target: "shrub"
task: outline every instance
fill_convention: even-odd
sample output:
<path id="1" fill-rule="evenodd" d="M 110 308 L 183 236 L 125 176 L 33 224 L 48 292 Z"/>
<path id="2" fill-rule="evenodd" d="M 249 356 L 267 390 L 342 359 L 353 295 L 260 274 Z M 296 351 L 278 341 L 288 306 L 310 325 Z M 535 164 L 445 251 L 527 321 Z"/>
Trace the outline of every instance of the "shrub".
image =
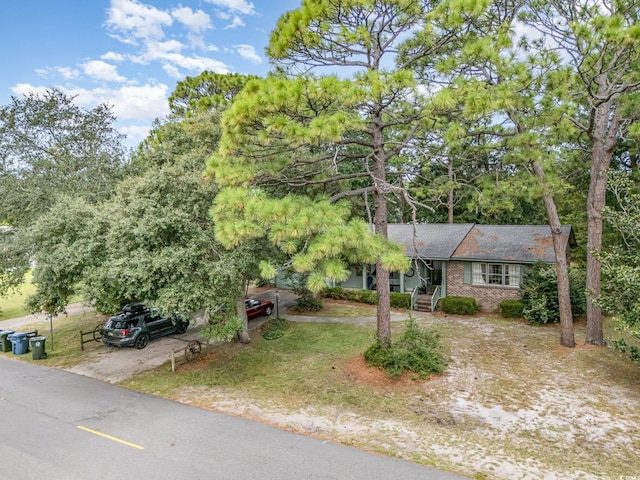
<path id="1" fill-rule="evenodd" d="M 477 305 L 475 299 L 470 297 L 450 296 L 446 296 L 441 299 L 442 305 L 442 310 L 444 313 L 465 315 L 473 315 L 477 309 Z"/>
<path id="2" fill-rule="evenodd" d="M 522 284 L 522 299 L 525 304 L 523 316 L 531 324 L 558 323 L 560 318 L 558 296 L 557 281 L 554 264 L 536 263 L 527 273 Z M 570 268 L 569 273 L 571 306 L 573 315 L 583 315 L 586 311 L 585 280 L 586 275 L 583 269 L 575 268 Z"/>
<path id="3" fill-rule="evenodd" d="M 332 299 L 337 300 L 347 300 L 349 296 L 349 291 L 344 289 L 341 287 L 325 287 L 320 294 L 323 297 Z"/>
<path id="4" fill-rule="evenodd" d="M 320 294 L 323 298 L 329 298 L 337 300 L 345 300 L 373 305 L 377 304 L 378 298 L 377 293 L 371 290 L 355 289 L 345 289 L 341 287 L 325 287 Z M 390 306 L 393 308 L 409 309 L 411 302 L 411 295 L 394 292 L 391 292 L 390 297 Z"/>
<path id="5" fill-rule="evenodd" d="M 433 374 L 442 372 L 447 364 L 442 351 L 443 349 L 438 335 L 429 329 L 420 327 L 412 316 L 406 324 L 403 334 L 396 342 L 392 342 L 390 346 L 386 346 L 378 341 L 368 348 L 364 355 L 367 363 L 382 369 L 390 376 L 398 376 L 407 370 L 416 373 L 419 378 L 425 378 Z"/>
<path id="6" fill-rule="evenodd" d="M 287 319 L 279 317 L 270 319 L 264 323 L 261 329 L 262 335 L 266 340 L 273 340 L 282 337 L 287 329 L 289 328 L 289 323 Z"/>
<path id="7" fill-rule="evenodd" d="M 305 292 L 299 296 L 296 302 L 295 310 L 299 312 L 312 311 L 318 311 L 322 309 L 323 305 L 321 300 L 317 298 L 310 292 Z"/>
<path id="8" fill-rule="evenodd" d="M 353 297 L 349 299 L 357 302 L 362 303 L 373 305 L 377 304 L 378 299 L 377 292 L 370 290 L 352 290 Z"/>
<path id="9" fill-rule="evenodd" d="M 505 300 L 499 304 L 500 311 L 502 316 L 506 318 L 519 318 L 523 317 L 523 311 L 525 307 L 524 302 L 517 300 Z"/>
<path id="10" fill-rule="evenodd" d="M 390 304 L 391 308 L 410 309 L 411 305 L 411 294 L 406 294 L 394 292 L 391 292 L 390 297 Z"/>
<path id="11" fill-rule="evenodd" d="M 327 287 L 319 294 L 323 297 L 339 300 L 345 300 L 368 304 L 375 305 L 377 302 L 377 295 L 375 291 L 358 289 L 344 289 L 341 287 Z"/>

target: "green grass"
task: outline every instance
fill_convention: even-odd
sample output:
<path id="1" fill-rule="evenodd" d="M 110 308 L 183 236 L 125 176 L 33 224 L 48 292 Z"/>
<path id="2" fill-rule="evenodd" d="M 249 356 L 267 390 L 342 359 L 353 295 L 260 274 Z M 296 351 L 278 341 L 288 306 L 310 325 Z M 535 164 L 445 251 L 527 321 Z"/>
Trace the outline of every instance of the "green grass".
<path id="1" fill-rule="evenodd" d="M 22 317 L 28 315 L 29 313 L 25 306 L 25 302 L 28 296 L 34 294 L 37 288 L 31 282 L 31 275 L 29 272 L 25 278 L 25 282 L 19 290 L 5 297 L 0 298 L 0 321 L 9 319 Z"/>
<path id="2" fill-rule="evenodd" d="M 52 322 L 53 330 L 53 347 L 52 349 L 51 332 L 48 324 L 38 323 L 24 326 L 20 331 L 29 332 L 37 329 L 39 335 L 46 336 L 45 349 L 48 358 L 40 360 L 33 360 L 31 353 L 21 355 L 15 358 L 51 367 L 67 368 L 86 360 L 91 351 L 99 347 L 102 343 L 94 342 L 84 344 L 84 352 L 81 348 L 80 337 L 80 331 L 93 331 L 97 324 L 103 324 L 106 318 L 93 312 L 87 312 L 79 315 L 55 317 Z M 14 355 L 10 352 L 0 352 L 0 355 Z"/>
<path id="3" fill-rule="evenodd" d="M 266 340 L 258 335 L 253 335 L 250 347 L 245 349 L 237 344 L 227 344 L 201 359 L 197 369 L 183 368 L 178 376 L 166 366 L 142 373 L 123 383 L 123 385 L 142 391 L 171 398 L 179 396 L 182 389 L 195 385 L 228 390 L 241 389 L 246 395 L 269 402 L 274 401 L 292 409 L 313 405 L 341 405 L 364 413 L 379 405 L 380 399 L 370 388 L 354 384 L 336 368 L 348 363 L 351 358 L 360 354 L 374 341 L 375 325 L 292 323 L 284 336 L 275 340 Z"/>
<path id="4" fill-rule="evenodd" d="M 27 316 L 31 313 L 26 309 L 25 304 L 28 297 L 36 292 L 36 286 L 31 283 L 32 277 L 31 273 L 27 273 L 25 277 L 25 282 L 18 290 L 5 297 L 0 297 L 0 321 Z M 83 299 L 81 297 L 76 295 L 70 299 L 70 303 L 80 302 Z"/>
<path id="5" fill-rule="evenodd" d="M 288 312 L 286 312 L 294 315 L 298 314 L 307 316 L 330 317 L 352 318 L 363 317 L 376 317 L 376 306 L 360 304 L 344 303 L 337 301 L 323 299 L 323 307 L 320 311 L 297 312 L 292 306 Z"/>

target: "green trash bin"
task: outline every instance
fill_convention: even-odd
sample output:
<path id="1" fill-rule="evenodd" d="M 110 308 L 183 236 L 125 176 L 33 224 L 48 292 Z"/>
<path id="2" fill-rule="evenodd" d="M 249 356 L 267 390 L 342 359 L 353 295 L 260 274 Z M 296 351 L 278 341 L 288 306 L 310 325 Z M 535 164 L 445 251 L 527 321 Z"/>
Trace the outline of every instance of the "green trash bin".
<path id="1" fill-rule="evenodd" d="M 35 336 L 30 338 L 30 343 L 32 351 L 32 358 L 35 360 L 45 359 L 46 357 L 45 345 L 46 341 L 46 337 L 42 336 Z"/>
<path id="2" fill-rule="evenodd" d="M 12 342 L 6 337 L 16 332 L 9 330 L 1 330 L 0 333 L 0 351 L 3 352 L 12 352 Z"/>

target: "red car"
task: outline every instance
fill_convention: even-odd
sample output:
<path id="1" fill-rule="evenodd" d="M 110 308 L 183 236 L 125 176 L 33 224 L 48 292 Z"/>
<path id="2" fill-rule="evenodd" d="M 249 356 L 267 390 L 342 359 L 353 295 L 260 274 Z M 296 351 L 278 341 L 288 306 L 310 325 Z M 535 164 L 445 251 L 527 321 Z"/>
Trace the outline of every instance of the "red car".
<path id="1" fill-rule="evenodd" d="M 256 318 L 260 316 L 268 316 L 272 313 L 274 306 L 273 302 L 266 300 L 263 301 L 255 299 L 245 299 L 245 305 L 248 319 Z"/>

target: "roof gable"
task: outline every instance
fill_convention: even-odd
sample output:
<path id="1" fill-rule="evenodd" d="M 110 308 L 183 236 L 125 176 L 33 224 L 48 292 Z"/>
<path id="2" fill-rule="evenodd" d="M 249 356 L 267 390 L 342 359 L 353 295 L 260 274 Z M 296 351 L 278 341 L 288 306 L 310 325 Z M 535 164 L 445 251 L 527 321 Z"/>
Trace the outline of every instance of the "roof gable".
<path id="1" fill-rule="evenodd" d="M 412 258 L 419 258 L 443 260 L 450 259 L 455 250 L 467 235 L 474 225 L 469 224 L 388 224 L 388 237 L 390 241 L 405 246 L 405 255 Z"/>
<path id="2" fill-rule="evenodd" d="M 548 225 L 487 225 L 465 224 L 388 224 L 388 240 L 405 247 L 405 253 L 408 257 L 438 260 L 498 261 L 502 262 L 533 263 L 537 261 L 555 262 L 551 229 Z M 570 246 L 576 244 L 571 225 L 562 226 L 563 235 Z"/>
<path id="3" fill-rule="evenodd" d="M 527 263 L 534 263 L 538 261 L 549 262 L 555 262 L 555 256 L 551 228 L 547 225 L 475 225 L 456 249 L 451 258 L 463 260 L 496 261 Z M 571 226 L 562 226 L 562 232 L 566 242 L 575 243 Z"/>

